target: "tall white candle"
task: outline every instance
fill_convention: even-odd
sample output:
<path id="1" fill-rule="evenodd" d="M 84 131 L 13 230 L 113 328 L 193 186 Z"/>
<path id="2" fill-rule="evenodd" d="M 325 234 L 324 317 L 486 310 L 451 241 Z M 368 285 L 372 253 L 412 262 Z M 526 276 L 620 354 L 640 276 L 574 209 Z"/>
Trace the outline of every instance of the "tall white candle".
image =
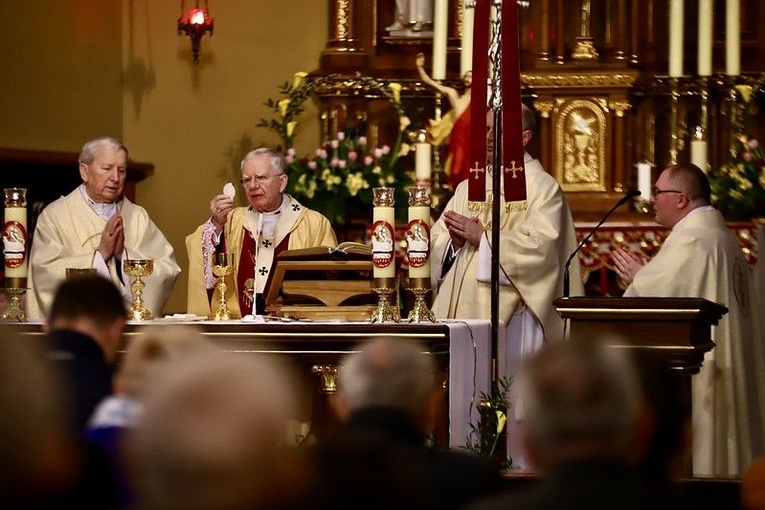
<path id="1" fill-rule="evenodd" d="M 683 34 L 684 0 L 669 0 L 669 77 L 679 77 L 683 75 Z"/>
<path id="2" fill-rule="evenodd" d="M 25 282 L 21 280 L 27 278 L 28 268 L 28 248 L 26 189 L 22 188 L 4 188 L 5 201 L 4 220 L 2 232 L 3 236 L 3 247 L 6 287 L 26 287 Z"/>
<path id="3" fill-rule="evenodd" d="M 463 7 L 461 42 L 460 65 L 460 77 L 462 77 L 468 72 L 472 70 L 473 42 L 474 8 L 465 8 L 462 1 Z"/>
<path id="4" fill-rule="evenodd" d="M 434 12 L 433 49 L 432 61 L 433 63 L 432 75 L 433 79 L 442 80 L 446 79 L 447 47 L 448 13 L 448 0 L 435 0 Z"/>
<path id="5" fill-rule="evenodd" d="M 431 274 L 430 253 L 430 205 L 429 188 L 417 186 L 410 189 L 408 216 L 408 222 L 406 230 L 407 248 L 407 257 L 409 264 L 409 280 L 417 278 L 430 279 Z"/>
<path id="6" fill-rule="evenodd" d="M 641 198 L 648 200 L 651 198 L 652 181 L 651 174 L 651 164 L 646 162 L 637 163 L 638 179 L 638 189 L 641 193 Z"/>
<path id="7" fill-rule="evenodd" d="M 699 0 L 698 37 L 698 76 L 710 76 L 712 73 L 713 35 L 713 0 Z"/>
<path id="8" fill-rule="evenodd" d="M 431 144 L 424 142 L 420 142 L 415 145 L 415 179 L 417 183 L 425 182 L 426 180 L 429 184 L 431 177 Z"/>
<path id="9" fill-rule="evenodd" d="M 740 0 L 727 0 L 726 5 L 726 74 L 732 76 L 736 76 L 740 74 Z"/>
<path id="10" fill-rule="evenodd" d="M 697 166 L 706 174 L 708 171 L 708 158 L 707 149 L 708 151 L 707 143 L 704 139 L 703 129 L 698 125 L 695 129 L 693 137 L 690 144 L 690 157 L 691 163 Z"/>
<path id="11" fill-rule="evenodd" d="M 395 217 L 394 202 L 395 188 L 373 188 L 373 223 L 372 228 L 373 278 L 395 278 L 395 238 L 394 233 Z"/>

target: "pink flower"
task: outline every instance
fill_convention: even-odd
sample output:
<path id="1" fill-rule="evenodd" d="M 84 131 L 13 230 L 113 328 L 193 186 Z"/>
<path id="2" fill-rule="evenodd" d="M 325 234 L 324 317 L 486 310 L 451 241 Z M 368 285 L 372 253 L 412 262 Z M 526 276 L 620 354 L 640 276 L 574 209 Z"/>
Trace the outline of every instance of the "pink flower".
<path id="1" fill-rule="evenodd" d="M 287 150 L 286 155 L 288 157 L 292 157 L 293 159 L 296 153 L 295 149 L 291 147 Z"/>
<path id="2" fill-rule="evenodd" d="M 316 154 L 319 158 L 326 159 L 328 155 L 326 150 L 322 149 L 324 148 L 320 148 L 316 150 Z"/>
<path id="3" fill-rule="evenodd" d="M 747 162 L 752 161 L 753 157 L 751 153 L 749 152 L 745 152 L 742 154 L 742 158 Z"/>
<path id="4" fill-rule="evenodd" d="M 375 148 L 373 153 L 375 159 L 378 159 L 382 157 L 384 153 L 383 154 L 383 149 L 379 148 Z"/>
<path id="5" fill-rule="evenodd" d="M 389 154 L 390 150 L 391 150 L 389 146 L 388 145 L 384 145 L 382 148 L 382 153 L 385 155 Z"/>
<path id="6" fill-rule="evenodd" d="M 356 161 L 358 157 L 358 153 L 356 151 L 352 151 L 348 153 L 348 160 L 354 162 Z"/>
<path id="7" fill-rule="evenodd" d="M 365 166 L 370 166 L 373 162 L 373 157 L 370 155 L 366 155 L 363 161 L 363 162 Z"/>
<path id="8" fill-rule="evenodd" d="M 338 160 L 338 167 L 341 169 L 345 169 L 346 167 L 346 161 L 344 160 Z"/>
<path id="9" fill-rule="evenodd" d="M 287 154 L 285 157 L 285 162 L 289 165 L 291 165 L 294 161 L 294 156 Z"/>
<path id="10" fill-rule="evenodd" d="M 367 142 L 367 138 L 364 136 L 360 136 L 358 139 L 358 144 L 361 146 L 366 146 Z"/>
<path id="11" fill-rule="evenodd" d="M 337 149 L 339 145 L 339 141 L 337 140 L 333 140 L 330 142 L 330 146 L 334 149 Z"/>
<path id="12" fill-rule="evenodd" d="M 341 131 L 337 135 L 337 139 L 341 141 L 343 141 L 345 138 L 345 133 Z"/>
<path id="13" fill-rule="evenodd" d="M 750 149 L 756 150 L 759 146 L 759 142 L 755 139 L 752 139 L 748 141 L 748 145 Z"/>
<path id="14" fill-rule="evenodd" d="M 312 160 L 307 163 L 309 169 L 314 170 L 317 168 L 317 163 L 313 160 Z"/>
<path id="15" fill-rule="evenodd" d="M 330 166 L 337 168 L 339 165 L 340 160 L 338 158 L 334 157 L 333 157 L 330 163 Z"/>

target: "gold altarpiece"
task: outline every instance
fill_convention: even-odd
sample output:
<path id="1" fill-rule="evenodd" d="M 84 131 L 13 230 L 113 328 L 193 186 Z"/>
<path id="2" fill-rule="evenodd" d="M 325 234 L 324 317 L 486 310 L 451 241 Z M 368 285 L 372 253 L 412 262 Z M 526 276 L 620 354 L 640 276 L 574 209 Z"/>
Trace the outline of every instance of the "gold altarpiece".
<path id="1" fill-rule="evenodd" d="M 726 76 L 725 0 L 714 0 L 711 77 L 697 77 L 698 2 L 685 2 L 682 77 L 668 78 L 670 20 L 666 0 L 535 0 L 519 3 L 520 55 L 524 102 L 537 111 L 537 131 L 528 150 L 562 183 L 579 226 L 598 219 L 627 189 L 637 187 L 637 162 L 651 163 L 653 181 L 666 164 L 689 161 L 691 136 L 697 126 L 702 128 L 707 143 L 709 168 L 715 168 L 727 160 L 737 131 L 744 125 L 755 136 L 765 123 L 765 116 L 760 115 L 762 98 L 762 71 L 765 67 L 765 30 L 765 5 L 757 0 L 741 0 L 741 75 Z M 414 63 L 417 52 L 426 54 L 428 71 L 432 58 L 432 32 L 399 34 L 386 30 L 395 20 L 395 0 L 329 0 L 329 37 L 315 74 L 341 76 L 334 85 L 317 94 L 322 119 L 323 137 L 331 136 L 351 119 L 366 121 L 371 142 L 388 142 L 394 135 L 398 118 L 381 96 L 359 88 L 358 77 L 369 76 L 402 84 L 402 103 L 414 126 L 424 126 L 427 120 L 445 112 L 449 105 L 418 79 Z M 460 90 L 460 58 L 464 0 L 449 0 L 446 84 Z M 653 232 L 656 227 L 652 216 L 636 206 L 620 208 L 612 219 L 621 223 L 615 231 Z M 752 100 L 743 105 L 740 87 L 751 87 Z M 411 155 L 400 160 L 407 168 L 414 169 L 414 159 Z M 654 244 L 655 238 L 637 240 L 644 245 Z"/>

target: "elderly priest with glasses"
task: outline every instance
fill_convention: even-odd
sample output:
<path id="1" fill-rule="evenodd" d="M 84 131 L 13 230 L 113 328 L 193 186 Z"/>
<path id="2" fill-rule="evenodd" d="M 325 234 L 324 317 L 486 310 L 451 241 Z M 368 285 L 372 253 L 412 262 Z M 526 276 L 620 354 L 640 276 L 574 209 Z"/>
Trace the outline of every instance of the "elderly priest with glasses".
<path id="1" fill-rule="evenodd" d="M 227 305 L 235 316 L 258 315 L 264 312 L 265 304 L 263 298 L 276 257 L 281 251 L 319 246 L 337 246 L 337 241 L 329 220 L 321 214 L 302 205 L 285 192 L 288 183 L 287 166 L 281 153 L 265 148 L 259 148 L 248 153 L 241 162 L 241 183 L 249 203 L 248 207 L 234 207 L 234 186 L 226 185 L 224 192 L 213 197 L 210 203 L 211 217 L 185 240 L 189 257 L 188 313 L 210 315 L 210 302 L 217 302 L 216 278 L 211 271 L 213 253 L 225 252 L 233 255 L 234 290 L 226 295 Z"/>

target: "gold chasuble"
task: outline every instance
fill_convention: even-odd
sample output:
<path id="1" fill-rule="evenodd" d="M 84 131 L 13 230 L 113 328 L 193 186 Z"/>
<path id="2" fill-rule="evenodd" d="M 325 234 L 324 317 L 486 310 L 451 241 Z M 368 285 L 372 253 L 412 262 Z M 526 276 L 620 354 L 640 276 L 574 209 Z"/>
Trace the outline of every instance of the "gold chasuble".
<path id="1" fill-rule="evenodd" d="M 713 330 L 714 348 L 706 353 L 700 373 L 692 377 L 693 473 L 697 476 L 740 476 L 757 456 L 765 455 L 763 442 L 765 438 L 765 355 L 760 321 L 751 270 L 746 262 L 736 239 L 729 231 L 721 214 L 715 209 L 709 207 L 695 210 L 675 225 L 656 256 L 637 273 L 624 296 L 694 297 L 702 298 L 727 306 L 730 310 Z"/>
<path id="2" fill-rule="evenodd" d="M 28 314 L 29 318 L 42 318 L 48 314 L 57 285 L 65 279 L 65 268 L 92 268 L 94 255 L 99 245 L 106 221 L 89 206 L 78 187 L 66 196 L 58 199 L 46 207 L 38 218 L 30 256 Z M 125 245 L 125 252 L 130 259 L 150 259 L 154 261 L 154 272 L 144 279 L 145 287 L 143 294 L 144 304 L 156 316 L 161 316 L 164 305 L 180 272 L 180 268 L 176 262 L 172 246 L 149 217 L 145 209 L 133 203 L 123 197 L 116 205 L 123 218 Z M 111 279 L 120 287 L 116 262 L 113 258 L 107 265 Z M 123 274 L 123 280 L 129 289 L 131 279 Z"/>
<path id="3" fill-rule="evenodd" d="M 265 294 L 276 258 L 281 251 L 319 246 L 338 246 L 335 234 L 327 218 L 315 211 L 303 206 L 293 198 L 285 195 L 287 199 L 280 211 L 273 233 L 264 234 L 262 214 L 247 207 L 235 208 L 228 216 L 223 232 L 226 252 L 233 254 L 234 284 L 228 287 L 226 298 L 227 305 L 236 317 L 252 314 L 253 294 Z M 206 281 L 205 270 L 209 273 L 210 255 L 204 248 L 203 237 L 207 222 L 185 239 L 189 260 L 189 276 L 187 313 L 206 316 L 210 314 L 210 302 L 217 302 L 219 298 L 213 282 Z"/>

